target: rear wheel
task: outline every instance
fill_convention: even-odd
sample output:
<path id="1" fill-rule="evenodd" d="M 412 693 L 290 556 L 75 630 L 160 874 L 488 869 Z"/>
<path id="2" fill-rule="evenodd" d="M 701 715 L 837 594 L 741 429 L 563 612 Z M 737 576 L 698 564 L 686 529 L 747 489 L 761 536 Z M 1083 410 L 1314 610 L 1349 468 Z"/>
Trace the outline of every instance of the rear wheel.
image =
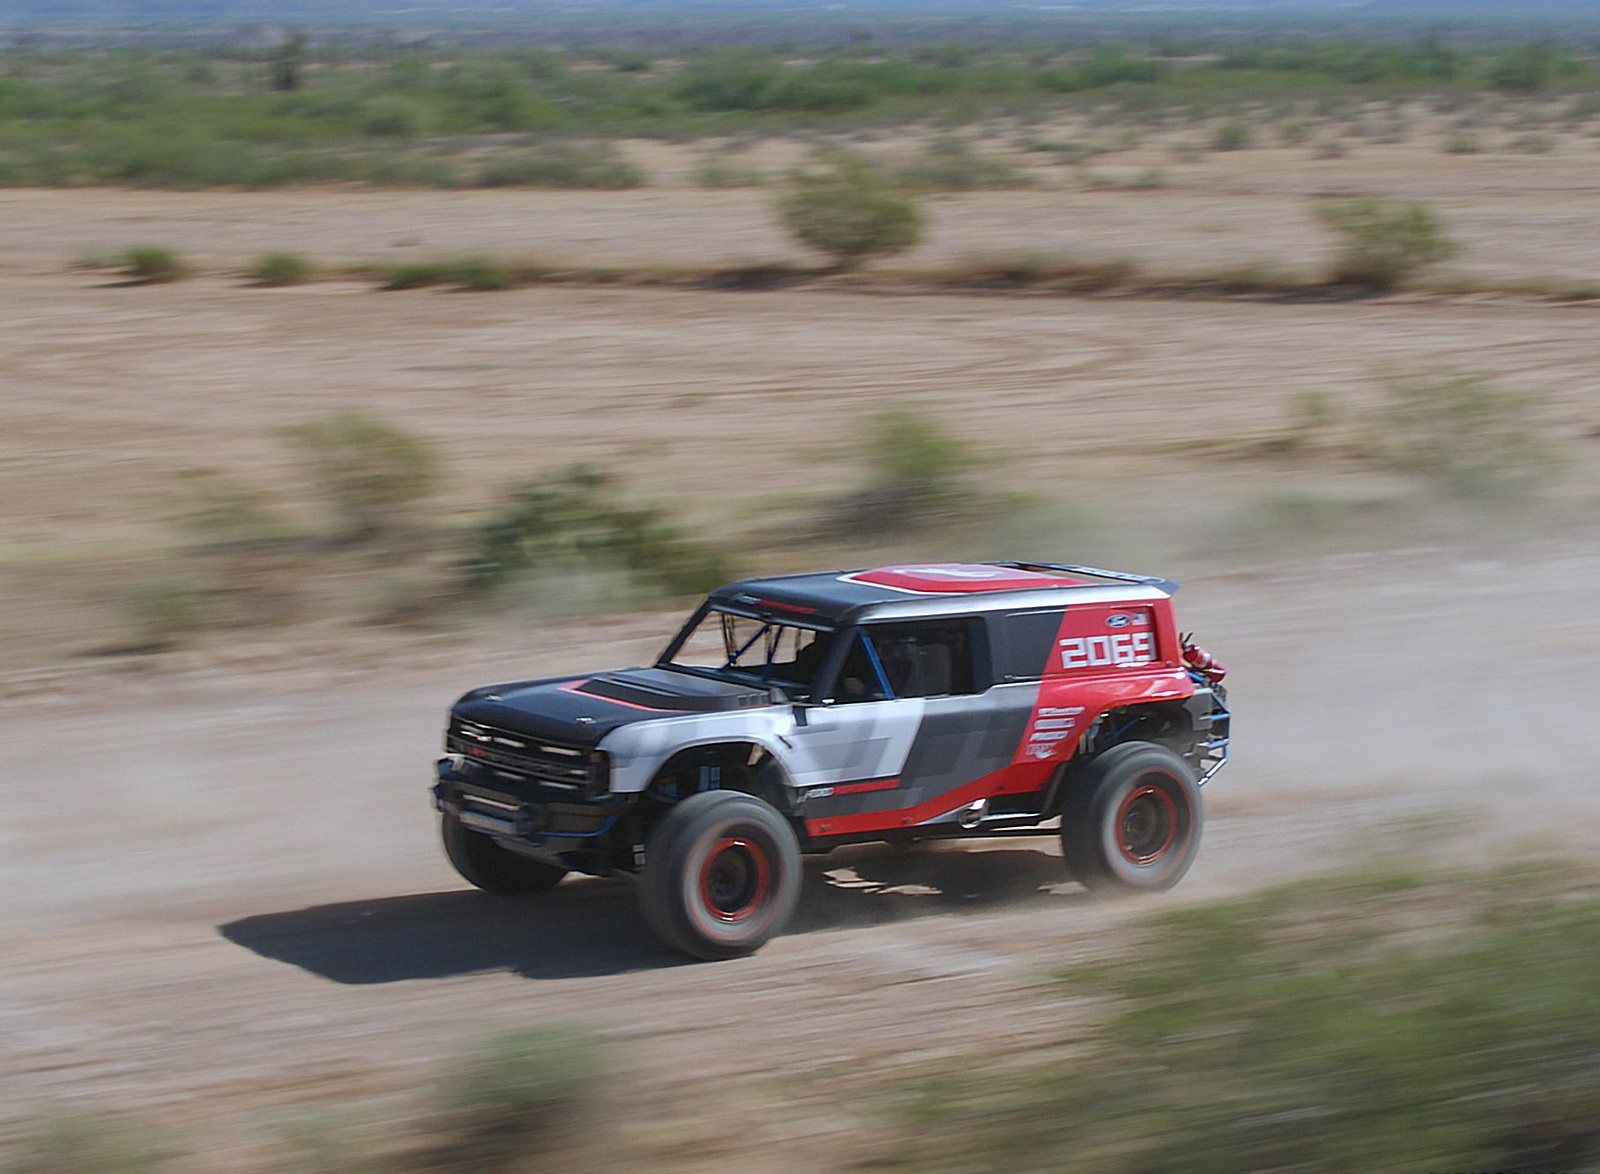
<path id="1" fill-rule="evenodd" d="M 544 892 L 555 886 L 566 873 L 565 869 L 521 856 L 499 845 L 491 837 L 464 827 L 456 814 L 447 811 L 442 817 L 441 836 L 445 852 L 451 864 L 464 879 L 478 888 L 494 894 L 509 895 Z"/>
<path id="2" fill-rule="evenodd" d="M 1198 849 L 1202 822 L 1202 802 L 1192 769 L 1178 754 L 1159 744 L 1135 741 L 1118 745 L 1096 757 L 1070 791 L 1063 808 L 1062 841 L 1067 867 L 1075 879 L 1089 888 L 1160 891 L 1174 886 L 1188 870 Z"/>
<path id="3" fill-rule="evenodd" d="M 800 892 L 801 868 L 798 843 L 791 827 L 771 805 L 743 793 L 712 791 L 692 796 L 667 811 L 650 836 L 639 892 L 642 913 L 656 935 L 679 950 L 702 959 L 724 959 L 751 953 L 780 931 L 791 916 Z"/>

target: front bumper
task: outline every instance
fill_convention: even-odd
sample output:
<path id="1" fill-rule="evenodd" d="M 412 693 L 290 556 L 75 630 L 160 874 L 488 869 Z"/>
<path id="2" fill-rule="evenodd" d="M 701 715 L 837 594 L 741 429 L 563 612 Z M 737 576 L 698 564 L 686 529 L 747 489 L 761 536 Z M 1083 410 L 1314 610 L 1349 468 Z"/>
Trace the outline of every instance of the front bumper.
<path id="1" fill-rule="evenodd" d="M 612 875 L 619 861 L 618 851 L 628 827 L 628 805 L 617 801 L 585 802 L 550 801 L 536 793 L 519 793 L 498 780 L 484 778 L 466 768 L 454 757 L 445 757 L 435 764 L 436 781 L 431 789 L 436 810 L 456 816 L 467 829 L 492 837 L 498 844 L 519 854 L 569 869 L 601 875 Z"/>

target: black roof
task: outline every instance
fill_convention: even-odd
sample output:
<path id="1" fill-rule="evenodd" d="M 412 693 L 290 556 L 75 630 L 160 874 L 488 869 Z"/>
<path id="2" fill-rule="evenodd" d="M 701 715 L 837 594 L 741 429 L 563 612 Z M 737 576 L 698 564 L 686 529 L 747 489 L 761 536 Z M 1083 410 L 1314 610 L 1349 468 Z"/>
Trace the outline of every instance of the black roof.
<path id="1" fill-rule="evenodd" d="M 914 614 L 984 610 L 1026 603 L 1067 604 L 1078 591 L 1110 588 L 1135 599 L 1176 593 L 1177 585 L 1166 579 L 1064 564 L 988 562 L 949 564 L 917 564 L 748 579 L 719 588 L 709 595 L 711 605 L 803 623 L 835 624 L 854 619 L 866 611 Z"/>

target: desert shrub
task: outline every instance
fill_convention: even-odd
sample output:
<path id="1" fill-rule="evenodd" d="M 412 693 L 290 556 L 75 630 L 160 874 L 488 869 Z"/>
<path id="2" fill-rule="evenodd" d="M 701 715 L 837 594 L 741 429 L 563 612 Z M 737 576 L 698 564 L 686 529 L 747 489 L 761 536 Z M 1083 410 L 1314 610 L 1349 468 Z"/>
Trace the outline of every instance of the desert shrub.
<path id="1" fill-rule="evenodd" d="M 316 271 L 313 263 L 302 255 L 284 252 L 275 252 L 260 256 L 252 263 L 249 273 L 251 280 L 259 286 L 278 287 L 301 285 L 310 280 Z"/>
<path id="2" fill-rule="evenodd" d="M 1447 154 L 1465 155 L 1478 154 L 1483 151 L 1482 141 L 1479 136 L 1469 131 L 1458 131 L 1451 134 L 1443 146 L 1443 152 Z"/>
<path id="3" fill-rule="evenodd" d="M 1440 218 L 1424 203 L 1365 197 L 1327 201 L 1317 206 L 1318 216 L 1339 235 L 1341 246 L 1331 278 L 1336 283 L 1359 285 L 1380 291 L 1394 289 L 1426 266 L 1448 259 L 1459 250 L 1459 245 L 1448 235 Z"/>
<path id="4" fill-rule="evenodd" d="M 840 159 L 827 172 L 799 174 L 795 188 L 780 198 L 776 207 L 783 226 L 803 245 L 832 257 L 840 269 L 852 268 L 872 257 L 892 255 L 913 247 L 920 238 L 923 218 L 918 206 L 892 179 L 860 162 Z"/>
<path id="5" fill-rule="evenodd" d="M 138 283 L 149 284 L 177 281 L 188 274 L 188 268 L 176 252 L 169 248 L 158 246 L 139 246 L 125 251 L 116 258 L 123 274 Z"/>
<path id="6" fill-rule="evenodd" d="M 900 176 L 916 186 L 945 191 L 961 191 L 1030 186 L 1033 178 L 1004 160 L 976 154 L 966 140 L 955 136 L 942 136 L 927 146 L 919 158 L 900 170 Z"/>
<path id="7" fill-rule="evenodd" d="M 1238 121 L 1229 121 L 1218 126 L 1212 136 L 1211 145 L 1212 149 L 1218 151 L 1233 151 L 1248 148 L 1252 144 L 1253 136 L 1248 126 Z"/>
<path id="8" fill-rule="evenodd" d="M 215 594 L 208 585 L 194 579 L 180 576 L 165 576 L 136 583 L 124 596 L 124 611 L 136 627 L 141 645 L 151 648 L 167 648 L 175 645 L 206 622 Z"/>
<path id="9" fill-rule="evenodd" d="M 913 1122 L 911 1152 L 895 1153 L 895 1168 L 923 1169 L 935 1155 L 943 1168 L 1024 1170 L 1093 1169 L 1112 1174 L 1224 1174 L 1246 1170 L 1587 1170 L 1600 1160 L 1599 1023 L 1589 1010 L 1600 997 L 1600 900 L 1592 880 L 1557 870 L 1524 869 L 1481 878 L 1434 877 L 1402 871 L 1319 878 L 1232 901 L 1177 910 L 1152 919 L 1135 948 L 1060 973 L 1063 992 L 1105 998 L 1108 1020 L 1066 1068 L 1058 1062 L 983 1076 L 979 1057 L 926 1074 L 901 1103 Z"/>
<path id="10" fill-rule="evenodd" d="M 299 452 L 314 489 L 331 506 L 340 521 L 343 540 L 357 541 L 378 537 L 392 528 L 403 509 L 429 494 L 438 480 L 438 461 L 425 441 L 363 411 L 322 416 L 283 429 L 283 435 Z"/>
<path id="11" fill-rule="evenodd" d="M 438 260 L 422 260 L 398 263 L 387 270 L 380 285 L 382 289 L 396 291 L 443 285 L 474 291 L 489 291 L 506 289 L 516 284 L 516 275 L 507 267 L 483 257 L 473 256 Z"/>
<path id="12" fill-rule="evenodd" d="M 437 1171 L 471 1171 L 489 1174 L 530 1170 L 530 1155 L 538 1155 L 540 1170 L 557 1153 L 579 1141 L 605 1069 L 603 1044 L 589 1032 L 570 1027 L 543 1026 L 515 1031 L 489 1041 L 474 1055 L 450 1071 L 441 1085 L 442 1107 L 424 1123 L 429 1142 L 406 1167 Z"/>
<path id="13" fill-rule="evenodd" d="M 586 466 L 576 466 L 521 486 L 470 534 L 463 568 L 469 581 L 479 588 L 495 588 L 525 572 L 549 569 L 619 568 L 634 577 L 675 593 L 698 594 L 729 579 L 725 558 L 715 547 L 690 537 L 669 520 L 665 508 L 635 506 L 617 500 L 616 487 L 602 472 Z"/>
<path id="14" fill-rule="evenodd" d="M 970 486 L 969 475 L 983 462 L 972 443 L 946 429 L 939 421 L 914 409 L 893 409 L 867 419 L 863 439 L 853 454 L 864 466 L 867 475 L 865 485 L 834 503 L 827 518 L 828 529 L 856 536 L 881 536 L 959 519 L 972 513 L 979 499 Z"/>
<path id="15" fill-rule="evenodd" d="M 1524 493 L 1551 475 L 1559 464 L 1555 450 L 1530 417 L 1539 402 L 1529 394 L 1510 391 L 1483 377 L 1463 372 L 1447 370 L 1409 374 L 1391 373 L 1381 380 L 1386 400 L 1374 418 L 1365 448 L 1390 469 L 1423 478 L 1449 493 L 1469 497 Z"/>
<path id="16" fill-rule="evenodd" d="M 647 181 L 644 172 L 621 156 L 614 146 L 604 143 L 577 144 L 558 143 L 523 152 L 501 154 L 486 163 L 478 176 L 477 185 L 484 187 L 522 186 L 567 189 L 627 189 L 641 186 Z"/>
<path id="17" fill-rule="evenodd" d="M 151 1174 L 171 1168 L 179 1155 L 171 1141 L 143 1122 L 103 1115 L 81 1114 L 39 1121 L 24 1129 L 0 1165 L 0 1174 Z"/>
<path id="18" fill-rule="evenodd" d="M 380 138 L 413 139 L 422 136 L 427 128 L 425 110 L 417 103 L 399 95 L 386 95 L 373 99 L 364 106 L 361 113 L 361 130 L 367 135 Z"/>

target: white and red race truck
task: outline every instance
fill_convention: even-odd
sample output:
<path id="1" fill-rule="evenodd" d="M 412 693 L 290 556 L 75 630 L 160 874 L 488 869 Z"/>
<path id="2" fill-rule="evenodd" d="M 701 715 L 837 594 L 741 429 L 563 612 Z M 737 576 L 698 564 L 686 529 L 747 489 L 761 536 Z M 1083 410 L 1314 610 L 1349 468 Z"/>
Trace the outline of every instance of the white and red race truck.
<path id="1" fill-rule="evenodd" d="M 569 871 L 635 879 L 646 920 L 663 941 L 708 960 L 748 954 L 784 927 L 801 892 L 801 856 L 851 843 L 1022 834 L 1060 835 L 1067 870 L 1086 886 L 1162 891 L 1180 880 L 1196 855 L 1202 824 L 1201 787 L 1226 761 L 1230 728 L 1220 665 L 1178 632 L 1168 580 L 1063 564 L 982 563 L 901 566 L 746 580 L 713 591 L 651 666 L 489 686 L 470 691 L 452 707 L 434 792 L 446 853 L 465 880 L 492 893 L 549 890 Z"/>

